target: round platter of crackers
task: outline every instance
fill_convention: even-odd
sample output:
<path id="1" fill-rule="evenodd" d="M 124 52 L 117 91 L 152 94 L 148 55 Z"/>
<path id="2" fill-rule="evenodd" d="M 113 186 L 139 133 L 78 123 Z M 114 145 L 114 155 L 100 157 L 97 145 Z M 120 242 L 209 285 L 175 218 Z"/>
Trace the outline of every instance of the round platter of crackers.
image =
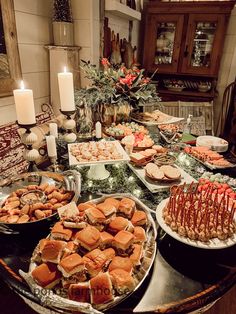
<path id="1" fill-rule="evenodd" d="M 158 166 L 154 163 L 149 163 L 144 167 L 145 171 L 145 175 L 150 179 L 161 183 L 169 183 L 173 182 L 178 181 L 181 179 L 181 173 L 179 169 L 177 167 L 168 165 Z"/>
<path id="2" fill-rule="evenodd" d="M 41 239 L 33 252 L 28 273 L 19 270 L 20 274 L 25 280 L 34 294 L 37 290 L 37 296 L 44 296 L 46 288 L 48 292 L 43 301 L 44 306 L 68 313 L 78 312 L 96 314 L 113 307 L 128 297 L 139 288 L 148 275 L 154 261 L 156 253 L 156 237 L 157 233 L 155 223 L 150 213 L 150 209 L 131 194 L 114 194 L 84 203 L 80 203 L 77 207 L 75 201 L 58 210 L 60 221 L 55 224 L 47 238 Z"/>

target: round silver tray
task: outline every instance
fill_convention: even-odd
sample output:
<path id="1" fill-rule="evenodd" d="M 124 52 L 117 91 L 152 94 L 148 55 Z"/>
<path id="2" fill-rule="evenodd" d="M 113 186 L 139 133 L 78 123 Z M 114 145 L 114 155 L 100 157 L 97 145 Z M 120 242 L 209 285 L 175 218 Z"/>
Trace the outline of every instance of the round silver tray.
<path id="1" fill-rule="evenodd" d="M 79 311 L 93 314 L 97 313 L 101 313 L 100 311 L 107 310 L 115 306 L 130 296 L 140 287 L 149 273 L 153 264 L 156 254 L 157 245 L 156 242 L 156 238 L 157 234 L 156 225 L 151 215 L 151 210 L 138 199 L 130 194 L 113 194 L 111 195 L 107 195 L 97 199 L 87 202 L 90 203 L 94 203 L 96 204 L 104 201 L 107 197 L 111 197 L 119 199 L 126 197 L 134 200 L 138 209 L 145 211 L 148 221 L 146 230 L 146 234 L 147 240 L 144 245 L 142 264 L 138 270 L 134 272 L 135 289 L 129 293 L 120 296 L 116 296 L 111 302 L 94 307 L 88 303 L 81 303 L 64 298 L 56 294 L 52 290 L 40 300 L 43 305 L 47 307 L 58 311 L 63 309 L 63 313 L 71 313 L 74 311 Z M 39 292 L 44 289 L 37 285 L 32 278 L 31 272 L 36 266 L 35 262 L 31 262 L 29 268 L 29 272 L 25 273 L 20 270 L 21 276 L 25 279 L 33 294 L 36 290 L 39 296 L 44 295 Z"/>

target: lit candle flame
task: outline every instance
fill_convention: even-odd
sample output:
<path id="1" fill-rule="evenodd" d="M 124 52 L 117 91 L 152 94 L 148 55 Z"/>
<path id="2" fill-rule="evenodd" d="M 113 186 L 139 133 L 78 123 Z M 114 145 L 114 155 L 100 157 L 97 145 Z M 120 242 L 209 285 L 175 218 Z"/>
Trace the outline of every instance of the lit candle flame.
<path id="1" fill-rule="evenodd" d="M 23 91 L 25 87 L 24 84 L 23 79 L 20 84 L 20 87 Z"/>
<path id="2" fill-rule="evenodd" d="M 67 71 L 67 69 L 65 65 L 64 67 L 64 73 L 68 72 Z"/>

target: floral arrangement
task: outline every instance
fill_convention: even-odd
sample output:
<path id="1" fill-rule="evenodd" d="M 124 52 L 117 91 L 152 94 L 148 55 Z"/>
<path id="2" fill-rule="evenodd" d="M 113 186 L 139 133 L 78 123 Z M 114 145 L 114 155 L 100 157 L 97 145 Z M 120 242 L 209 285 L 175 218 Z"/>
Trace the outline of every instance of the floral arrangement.
<path id="1" fill-rule="evenodd" d="M 122 65 L 118 68 L 111 65 L 107 58 L 103 58 L 101 61 L 103 69 L 97 69 L 96 66 L 88 62 L 82 60 L 82 65 L 81 67 L 84 72 L 86 77 L 91 80 L 92 84 L 90 87 L 76 91 L 76 99 L 85 102 L 90 106 L 95 106 L 102 103 L 120 105 L 127 101 L 133 107 L 141 103 L 152 102 L 158 102 L 160 99 L 157 94 L 155 85 L 151 83 L 151 78 L 144 77 L 144 69 L 141 70 L 136 67 L 129 69 Z"/>

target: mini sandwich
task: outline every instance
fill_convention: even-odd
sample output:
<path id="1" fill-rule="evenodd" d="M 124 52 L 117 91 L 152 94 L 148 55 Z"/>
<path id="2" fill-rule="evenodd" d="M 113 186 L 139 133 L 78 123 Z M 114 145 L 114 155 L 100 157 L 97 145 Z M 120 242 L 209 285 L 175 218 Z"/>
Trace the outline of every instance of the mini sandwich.
<path id="1" fill-rule="evenodd" d="M 133 264 L 133 265 L 137 267 L 141 265 L 141 261 L 143 254 L 143 249 L 142 245 L 138 244 L 133 244 L 133 251 L 129 258 L 130 258 L 130 259 Z"/>
<path id="2" fill-rule="evenodd" d="M 129 219 L 131 218 L 136 208 L 136 205 L 134 201 L 128 198 L 123 198 L 120 202 L 119 208 L 118 209 L 118 213 L 123 216 L 128 218 Z"/>
<path id="3" fill-rule="evenodd" d="M 86 219 L 89 224 L 94 226 L 95 227 L 100 231 L 102 231 L 104 228 L 104 224 L 106 220 L 106 218 L 104 214 L 99 210 L 95 208 L 89 208 L 85 210 L 85 215 Z"/>
<path id="4" fill-rule="evenodd" d="M 133 233 L 134 237 L 134 243 L 142 244 L 142 243 L 146 241 L 146 235 L 145 231 L 142 227 L 138 226 L 135 226 L 134 229 Z"/>
<path id="5" fill-rule="evenodd" d="M 58 267 L 54 264 L 48 263 L 42 263 L 33 270 L 31 274 L 36 283 L 42 287 L 48 289 L 52 289 L 55 285 L 59 283 L 61 278 L 61 274 L 57 268 Z"/>
<path id="6" fill-rule="evenodd" d="M 104 203 L 97 204 L 97 209 L 98 209 L 105 215 L 106 219 L 106 224 L 108 224 L 112 219 L 115 215 L 116 213 L 116 208 L 113 204 L 107 203 L 104 202 Z"/>
<path id="7" fill-rule="evenodd" d="M 108 273 L 103 273 L 99 274 L 90 280 L 91 303 L 95 305 L 107 303 L 111 301 L 113 301 L 114 297 L 113 294 L 112 283 L 110 277 Z"/>
<path id="8" fill-rule="evenodd" d="M 86 253 L 98 247 L 100 243 L 100 233 L 95 227 L 91 226 L 87 226 L 86 228 L 76 233 L 75 238 L 75 243 L 79 245 L 79 249 L 82 253 Z"/>
<path id="9" fill-rule="evenodd" d="M 140 152 L 140 154 L 141 154 L 147 158 L 149 158 L 156 154 L 156 150 L 152 149 L 147 149 L 144 151 Z"/>
<path id="10" fill-rule="evenodd" d="M 91 203 L 80 203 L 77 207 L 80 213 L 84 213 L 86 209 L 91 208 L 96 208 L 96 205 L 95 205 Z"/>
<path id="11" fill-rule="evenodd" d="M 133 226 L 131 222 L 127 219 L 123 217 L 115 217 L 110 223 L 108 227 L 108 231 L 113 234 L 115 234 L 122 230 L 126 230 L 132 232 L 133 230 Z"/>
<path id="12" fill-rule="evenodd" d="M 63 256 L 62 257 L 63 259 L 68 256 L 76 252 L 76 251 L 78 247 L 73 241 L 69 241 L 69 243 L 68 241 L 64 250 Z"/>
<path id="13" fill-rule="evenodd" d="M 62 272 L 63 276 L 67 278 L 77 273 L 80 273 L 85 272 L 85 267 L 83 258 L 80 255 L 76 253 L 74 253 L 62 259 L 58 265 L 58 269 Z"/>
<path id="14" fill-rule="evenodd" d="M 110 246 L 112 246 L 112 244 L 114 237 L 112 235 L 105 231 L 104 231 L 100 233 L 100 239 L 101 239 L 99 247 L 100 249 L 104 249 Z"/>
<path id="15" fill-rule="evenodd" d="M 105 255 L 107 259 L 107 263 L 109 262 L 110 264 L 111 260 L 115 257 L 115 253 L 116 254 L 114 249 L 112 248 L 108 248 L 102 251 L 104 255 Z"/>
<path id="16" fill-rule="evenodd" d="M 109 272 L 113 271 L 115 269 L 122 269 L 131 274 L 133 269 L 133 265 L 131 261 L 128 257 L 125 257 L 115 256 L 112 260 L 109 266 Z"/>
<path id="17" fill-rule="evenodd" d="M 79 211 L 84 211 L 88 208 L 96 208 L 96 205 L 92 203 L 86 202 L 87 203 L 82 203 L 78 204 L 77 209 L 78 207 Z"/>
<path id="18" fill-rule="evenodd" d="M 59 263 L 63 253 L 63 251 L 66 246 L 66 242 L 57 240 L 50 240 L 46 242 L 42 250 L 41 257 L 43 262 L 49 262 L 58 264 Z"/>
<path id="19" fill-rule="evenodd" d="M 135 226 L 142 226 L 146 225 L 147 221 L 147 217 L 145 212 L 144 211 L 140 211 L 139 210 L 135 211 L 131 219 L 132 224 Z"/>
<path id="20" fill-rule="evenodd" d="M 129 255 L 132 253 L 132 246 L 134 239 L 134 235 L 131 233 L 127 231 L 122 231 L 124 230 L 120 231 L 115 235 L 113 243 L 113 247 L 114 247 L 118 255 L 124 256 L 128 256 Z"/>
<path id="21" fill-rule="evenodd" d="M 33 253 L 33 257 L 32 255 L 31 260 L 33 262 L 40 263 L 42 261 L 41 254 L 44 247 L 47 242 L 51 240 L 47 239 L 41 239 L 35 249 Z"/>
<path id="22" fill-rule="evenodd" d="M 51 231 L 51 238 L 55 240 L 62 240 L 69 241 L 71 238 L 72 234 L 72 230 L 68 229 L 63 226 L 62 222 L 57 222 L 53 227 Z"/>
<path id="23" fill-rule="evenodd" d="M 133 153 L 130 155 L 130 159 L 135 163 L 141 163 L 145 162 L 146 158 L 147 157 L 140 153 Z"/>
<path id="24" fill-rule="evenodd" d="M 129 273 L 122 269 L 114 269 L 114 270 L 110 272 L 110 274 L 112 282 L 113 285 L 118 294 L 126 294 L 133 290 L 135 286 L 134 280 L 130 273 Z"/>
<path id="25" fill-rule="evenodd" d="M 114 206 L 116 209 L 116 211 L 119 207 L 120 201 L 114 198 L 111 197 L 107 198 L 104 202 L 105 204 L 109 204 Z"/>
<path id="26" fill-rule="evenodd" d="M 62 221 L 63 221 L 63 225 L 67 228 L 84 229 L 87 225 L 87 223 L 83 220 L 83 216 L 82 218 L 79 214 L 77 215 L 76 215 L 64 218 Z"/>
<path id="27" fill-rule="evenodd" d="M 103 269 L 104 266 L 106 265 L 107 257 L 101 250 L 97 249 L 94 250 L 88 253 L 83 257 L 85 265 L 86 268 L 90 277 L 94 277 L 100 273 Z"/>
<path id="28" fill-rule="evenodd" d="M 72 284 L 69 286 L 68 293 L 68 297 L 69 299 L 74 301 L 86 303 L 90 303 L 90 293 L 89 282 L 85 282 L 83 283 Z"/>

